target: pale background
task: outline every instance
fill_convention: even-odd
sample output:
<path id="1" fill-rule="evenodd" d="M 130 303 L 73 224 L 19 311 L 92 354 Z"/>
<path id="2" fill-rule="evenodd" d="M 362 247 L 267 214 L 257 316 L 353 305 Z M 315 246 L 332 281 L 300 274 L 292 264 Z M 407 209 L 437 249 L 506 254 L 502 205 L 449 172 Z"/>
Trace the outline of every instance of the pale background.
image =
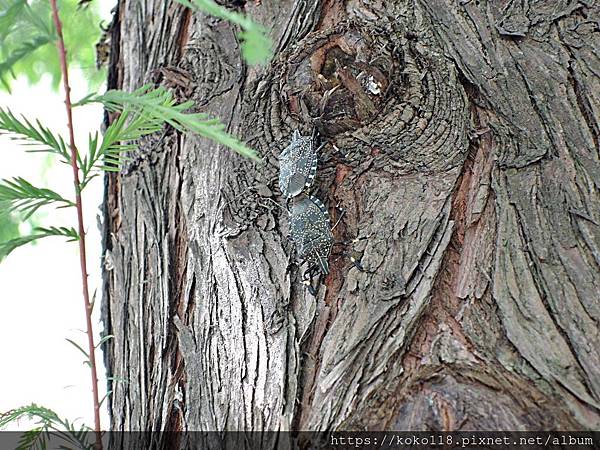
<path id="1" fill-rule="evenodd" d="M 86 425 L 93 427 L 93 413 L 89 367 L 84 364 L 84 355 L 64 339 L 72 339 L 86 350 L 85 319 L 77 243 L 68 243 L 62 237 L 49 237 L 16 250 L 0 263 L 0 344 L 2 359 L 0 374 L 0 412 L 33 403 L 50 408 L 70 421 L 80 418 Z M 21 176 L 39 187 L 49 187 L 66 197 L 73 198 L 72 173 L 70 167 L 54 160 L 45 170 L 46 154 L 28 153 L 4 136 L 0 136 L 0 179 Z M 43 124 L 55 131 L 60 131 L 67 142 L 65 111 L 62 92 L 53 93 L 48 79 L 34 86 L 21 82 L 15 82 L 11 95 L 0 91 L 0 106 L 10 108 L 13 112 L 40 119 Z M 97 343 L 102 326 L 99 321 L 101 245 L 98 227 L 99 207 L 102 200 L 102 177 L 97 177 L 84 191 L 84 219 L 87 232 L 88 269 L 91 294 L 98 289 L 94 323 Z M 75 110 L 75 125 L 79 147 L 86 148 L 88 132 L 99 129 L 102 119 L 102 109 L 96 105 Z M 39 218 L 40 226 L 70 226 L 77 228 L 75 210 L 46 208 Z M 71 75 L 73 101 L 88 93 L 81 72 L 74 70 Z M 100 398 L 107 393 L 102 351 L 97 352 Z M 109 20 L 113 1 L 102 1 L 103 18 Z M 105 402 L 102 407 L 102 428 L 107 430 L 109 425 Z M 31 424 L 24 421 L 11 429 L 27 429 Z"/>

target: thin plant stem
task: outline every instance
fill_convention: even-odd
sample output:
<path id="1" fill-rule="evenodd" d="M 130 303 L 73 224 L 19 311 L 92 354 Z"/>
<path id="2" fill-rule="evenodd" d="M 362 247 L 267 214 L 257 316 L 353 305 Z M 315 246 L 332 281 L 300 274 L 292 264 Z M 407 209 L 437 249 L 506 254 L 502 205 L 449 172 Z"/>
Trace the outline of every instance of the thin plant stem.
<path id="1" fill-rule="evenodd" d="M 69 141 L 71 156 L 71 162 L 75 192 L 78 226 L 81 274 L 88 340 L 90 369 L 91 375 L 94 412 L 94 428 L 96 436 L 96 446 L 98 450 L 102 449 L 100 417 L 100 409 L 93 329 L 92 320 L 92 305 L 90 301 L 86 257 L 85 232 L 83 218 L 83 209 L 77 160 L 78 151 L 75 143 L 69 80 L 68 75 L 67 60 L 61 24 L 56 0 L 50 0 L 54 22 L 58 38 L 57 43 L 65 94 L 65 103 L 68 121 Z"/>

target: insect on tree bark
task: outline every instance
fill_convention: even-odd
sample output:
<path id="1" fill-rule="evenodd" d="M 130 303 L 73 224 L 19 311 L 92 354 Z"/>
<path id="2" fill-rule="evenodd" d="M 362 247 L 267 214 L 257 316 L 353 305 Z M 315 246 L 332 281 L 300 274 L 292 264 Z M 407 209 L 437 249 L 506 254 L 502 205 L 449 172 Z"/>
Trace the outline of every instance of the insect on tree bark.
<path id="1" fill-rule="evenodd" d="M 253 163 L 205 139 L 181 135 L 169 128 L 144 141 L 122 174 L 107 175 L 103 225 L 106 257 L 103 310 L 106 333 L 116 336 L 105 344 L 105 358 L 112 381 L 109 403 L 112 430 L 485 430 L 598 429 L 600 425 L 600 209 L 599 114 L 600 108 L 599 5 L 583 0 L 490 1 L 398 0 L 264 0 L 260 2 L 220 2 L 243 11 L 270 31 L 276 54 L 269 65 L 248 67 L 242 60 L 233 25 L 161 0 L 120 1 L 112 28 L 110 87 L 131 90 L 149 82 L 172 88 L 180 100 L 194 100 L 197 110 L 222 119 L 228 129 L 258 151 L 263 163 Z M 333 233 L 337 242 L 368 236 L 350 248 L 336 248 L 329 261 L 329 274 L 314 298 L 304 287 L 289 244 L 287 213 L 274 205 L 285 203 L 277 186 L 278 158 L 296 129 L 308 136 L 315 128 L 326 145 L 320 153 L 314 189 L 334 218 L 338 203 L 347 212 Z M 351 264 L 348 252 L 361 262 L 363 273 Z"/>

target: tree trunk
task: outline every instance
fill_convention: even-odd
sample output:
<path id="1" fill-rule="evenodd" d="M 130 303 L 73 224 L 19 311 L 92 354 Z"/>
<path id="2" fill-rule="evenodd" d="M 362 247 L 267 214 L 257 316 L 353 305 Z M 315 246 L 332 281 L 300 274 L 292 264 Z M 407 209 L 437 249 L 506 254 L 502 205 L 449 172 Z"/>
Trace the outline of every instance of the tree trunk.
<path id="1" fill-rule="evenodd" d="M 600 428 L 600 156 L 599 152 L 600 72 L 599 5 L 590 0 L 261 0 L 227 2 L 267 27 L 276 53 L 270 65 L 249 67 L 242 61 L 235 26 L 164 0 L 120 1 L 113 24 L 110 87 L 131 90 L 150 82 L 172 88 L 180 100 L 193 99 L 198 110 L 220 118 L 228 128 L 260 153 L 262 163 L 254 163 L 205 139 L 183 135 L 169 128 L 144 141 L 123 173 L 107 176 L 104 223 L 106 256 L 103 313 L 106 333 L 116 336 L 104 347 L 109 376 L 127 380 L 111 382 L 111 430 L 583 430 Z M 338 204 L 347 211 L 334 231 L 335 241 L 365 238 L 351 245 L 334 246 L 329 273 L 314 298 L 305 288 L 287 234 L 290 225 L 277 184 L 279 152 L 288 145 L 294 128 L 309 135 L 315 127 L 327 146 L 321 151 L 315 187 L 335 222 Z M 351 263 L 349 255 L 360 259 L 364 272 Z"/>

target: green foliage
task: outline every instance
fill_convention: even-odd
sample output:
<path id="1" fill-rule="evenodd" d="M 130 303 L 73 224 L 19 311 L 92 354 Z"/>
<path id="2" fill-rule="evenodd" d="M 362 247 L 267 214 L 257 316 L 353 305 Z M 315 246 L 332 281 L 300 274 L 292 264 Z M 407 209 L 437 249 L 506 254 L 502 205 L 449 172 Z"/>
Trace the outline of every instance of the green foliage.
<path id="1" fill-rule="evenodd" d="M 66 340 L 77 349 L 81 352 L 82 352 L 85 357 L 88 362 L 89 360 L 89 354 L 78 344 L 74 341 L 70 339 L 67 338 Z"/>
<path id="2" fill-rule="evenodd" d="M 21 220 L 8 212 L 8 207 L 9 205 L 5 202 L 0 202 L 0 242 L 6 242 L 14 239 L 20 236 L 19 229 L 19 225 Z M 0 263 L 3 258 L 0 252 Z"/>
<path id="3" fill-rule="evenodd" d="M 118 171 L 126 158 L 126 153 L 134 148 L 141 137 L 159 131 L 165 123 L 182 132 L 194 132 L 231 148 L 244 156 L 258 160 L 254 151 L 225 131 L 224 125 L 202 113 L 185 112 L 193 106 L 192 102 L 177 104 L 171 93 L 161 87 L 155 89 L 145 86 L 132 93 L 113 90 L 101 95 L 89 95 L 78 104 L 102 103 L 110 111 L 120 113 L 101 138 L 95 133 L 89 135 L 87 152 L 76 151 L 77 162 L 82 174 L 78 188 L 80 193 L 100 171 Z M 17 177 L 10 180 L 0 180 L 0 201 L 3 205 L 4 216 L 11 217 L 9 213 L 19 213 L 25 221 L 40 208 L 51 205 L 58 207 L 74 207 L 75 203 L 50 189 L 37 187 L 23 178 Z M 6 134 L 30 147 L 31 152 L 45 152 L 58 155 L 64 163 L 71 164 L 71 152 L 63 138 L 53 133 L 38 120 L 34 124 L 26 118 L 18 119 L 10 110 L 0 108 L 0 134 Z M 0 260 L 19 247 L 48 236 L 63 236 L 76 241 L 78 237 L 76 230 L 53 227 L 47 228 L 37 227 L 31 235 L 15 237 L 17 228 L 13 227 L 7 238 L 0 240 Z"/>
<path id="4" fill-rule="evenodd" d="M 0 107 L 0 134 L 8 135 L 11 139 L 19 141 L 23 144 L 33 147 L 29 151 L 34 152 L 39 151 L 57 154 L 61 157 L 64 162 L 70 164 L 70 154 L 66 144 L 61 136 L 56 136 L 47 128 L 42 125 L 39 120 L 36 121 L 37 127 L 24 117 L 20 120 L 8 109 L 4 109 Z"/>
<path id="5" fill-rule="evenodd" d="M 106 342 L 107 342 L 112 339 L 114 339 L 114 335 L 105 335 L 96 343 L 95 348 L 98 348 Z"/>
<path id="6" fill-rule="evenodd" d="M 80 187 L 82 190 L 96 174 L 98 170 L 109 171 L 120 171 L 121 163 L 128 158 L 124 153 L 135 148 L 138 140 L 142 137 L 160 130 L 163 125 L 163 121 L 141 113 L 136 113 L 130 109 L 124 108 L 118 118 L 112 122 L 103 135 L 101 142 L 99 142 L 97 133 L 89 136 L 88 153 L 83 159 L 79 158 L 78 163 L 83 175 Z"/>
<path id="7" fill-rule="evenodd" d="M 92 449 L 93 443 L 87 439 L 91 436 L 90 429 L 84 425 L 78 426 L 65 419 L 60 418 L 55 412 L 47 408 L 34 404 L 22 407 L 0 414 L 0 429 L 4 428 L 13 422 L 23 419 L 35 420 L 37 426 L 21 435 L 18 445 L 15 450 L 37 449 L 41 450 L 46 449 L 50 436 L 49 432 L 52 432 L 52 441 L 55 445 L 59 439 L 67 444 L 64 448 Z"/>
<path id="8" fill-rule="evenodd" d="M 59 155 L 64 162 L 70 163 L 70 156 L 66 144 L 60 136 L 56 136 L 37 120 L 35 126 L 25 118 L 19 119 L 9 110 L 0 107 L 0 135 L 4 135 L 27 146 L 30 152 L 45 152 Z M 0 260 L 16 247 L 34 241 L 29 237 L 19 238 L 19 224 L 27 221 L 32 228 L 35 224 L 27 210 L 22 214 L 15 214 L 14 204 L 23 201 L 33 207 L 35 202 L 31 199 L 19 198 L 20 192 L 24 189 L 7 189 L 6 185 L 0 189 L 4 195 L 11 197 L 0 202 L 0 243 L 10 244 L 4 247 L 4 253 L 0 250 Z"/>
<path id="9" fill-rule="evenodd" d="M 53 86 L 57 87 L 61 77 L 59 62 L 56 57 L 55 32 L 51 17 L 48 0 L 0 0 L 0 83 L 5 89 L 10 90 L 11 79 L 23 75 L 32 83 L 38 82 L 43 75 L 50 74 Z M 70 50 L 67 55 L 69 63 L 82 69 L 91 86 L 98 87 L 105 77 L 105 72 L 97 70 L 95 62 L 95 43 L 99 40 L 102 33 L 97 5 L 93 2 L 87 8 L 77 8 L 78 0 L 58 0 L 64 27 L 65 46 Z"/>
<path id="10" fill-rule="evenodd" d="M 77 104 L 85 104 L 93 102 L 102 103 L 107 110 L 129 114 L 134 113 L 135 120 L 139 120 L 143 127 L 138 129 L 151 130 L 160 123 L 167 123 L 181 132 L 193 132 L 213 140 L 232 149 L 244 156 L 257 160 L 259 159 L 254 151 L 225 131 L 225 126 L 216 119 L 209 118 L 206 114 L 184 112 L 193 106 L 193 102 L 176 103 L 171 93 L 161 87 L 152 90 L 149 86 L 145 86 L 131 93 L 115 90 L 107 91 L 104 95 L 88 96 Z M 123 141 L 128 139 L 119 139 Z"/>
<path id="11" fill-rule="evenodd" d="M 192 102 L 177 104 L 171 93 L 161 87 L 155 89 L 145 86 L 132 93 L 114 90 L 101 95 L 89 95 L 78 104 L 101 103 L 110 111 L 120 113 L 101 138 L 97 133 L 89 135 L 87 152 L 76 151 L 77 163 L 81 171 L 80 192 L 101 171 L 118 171 L 127 157 L 126 153 L 134 148 L 141 137 L 159 131 L 165 122 L 180 131 L 196 133 L 230 148 L 244 156 L 258 160 L 256 153 L 239 140 L 227 133 L 223 124 L 205 114 L 188 112 L 193 106 Z M 8 73 L 26 75 L 30 81 L 37 81 L 43 73 L 50 73 L 56 85 L 60 78 L 59 64 L 55 54 L 55 32 L 47 0 L 0 0 L 0 82 L 9 87 Z M 23 178 L 0 180 L 0 260 L 18 247 L 47 236 L 64 235 L 56 232 L 59 228 L 36 228 L 31 235 L 19 237 L 17 217 L 19 213 L 22 220 L 28 220 L 39 208 L 53 204 L 59 207 L 74 207 L 74 203 L 49 189 L 36 187 Z M 76 0 L 59 0 L 68 55 L 78 62 L 93 66 L 93 42 L 99 38 L 98 16 L 93 2 L 78 10 Z M 38 120 L 32 122 L 24 117 L 18 118 L 10 109 L 0 108 L 0 134 L 5 134 L 29 147 L 29 152 L 42 152 L 58 155 L 63 163 L 71 164 L 71 150 L 60 135 L 55 134 Z M 266 62 L 271 54 L 271 43 L 262 28 L 243 15 L 220 6 L 210 0 L 177 0 L 186 6 L 199 8 L 208 13 L 231 21 L 241 27 L 240 37 L 243 55 L 249 63 Z"/>
<path id="12" fill-rule="evenodd" d="M 36 227 L 30 235 L 16 237 L 8 240 L 0 242 L 0 261 L 17 248 L 43 238 L 53 236 L 61 236 L 65 237 L 70 241 L 75 241 L 79 239 L 79 235 L 75 229 L 66 227 L 51 227 L 47 228 L 41 227 Z"/>
<path id="13" fill-rule="evenodd" d="M 55 203 L 60 207 L 71 206 L 76 206 L 73 202 L 64 198 L 57 193 L 47 188 L 39 188 L 33 185 L 26 180 L 20 177 L 16 177 L 11 180 L 0 180 L 0 202 L 6 202 L 9 211 L 18 211 L 25 214 L 25 219 L 29 218 L 36 210 L 43 206 Z"/>
<path id="14" fill-rule="evenodd" d="M 265 29 L 244 15 L 231 10 L 219 5 L 212 0 L 175 0 L 178 2 L 192 9 L 204 11 L 206 13 L 227 20 L 240 26 L 243 30 L 237 34 L 241 43 L 242 55 L 249 64 L 262 64 L 268 62 L 272 55 L 272 45 L 271 40 L 267 37 Z"/>

